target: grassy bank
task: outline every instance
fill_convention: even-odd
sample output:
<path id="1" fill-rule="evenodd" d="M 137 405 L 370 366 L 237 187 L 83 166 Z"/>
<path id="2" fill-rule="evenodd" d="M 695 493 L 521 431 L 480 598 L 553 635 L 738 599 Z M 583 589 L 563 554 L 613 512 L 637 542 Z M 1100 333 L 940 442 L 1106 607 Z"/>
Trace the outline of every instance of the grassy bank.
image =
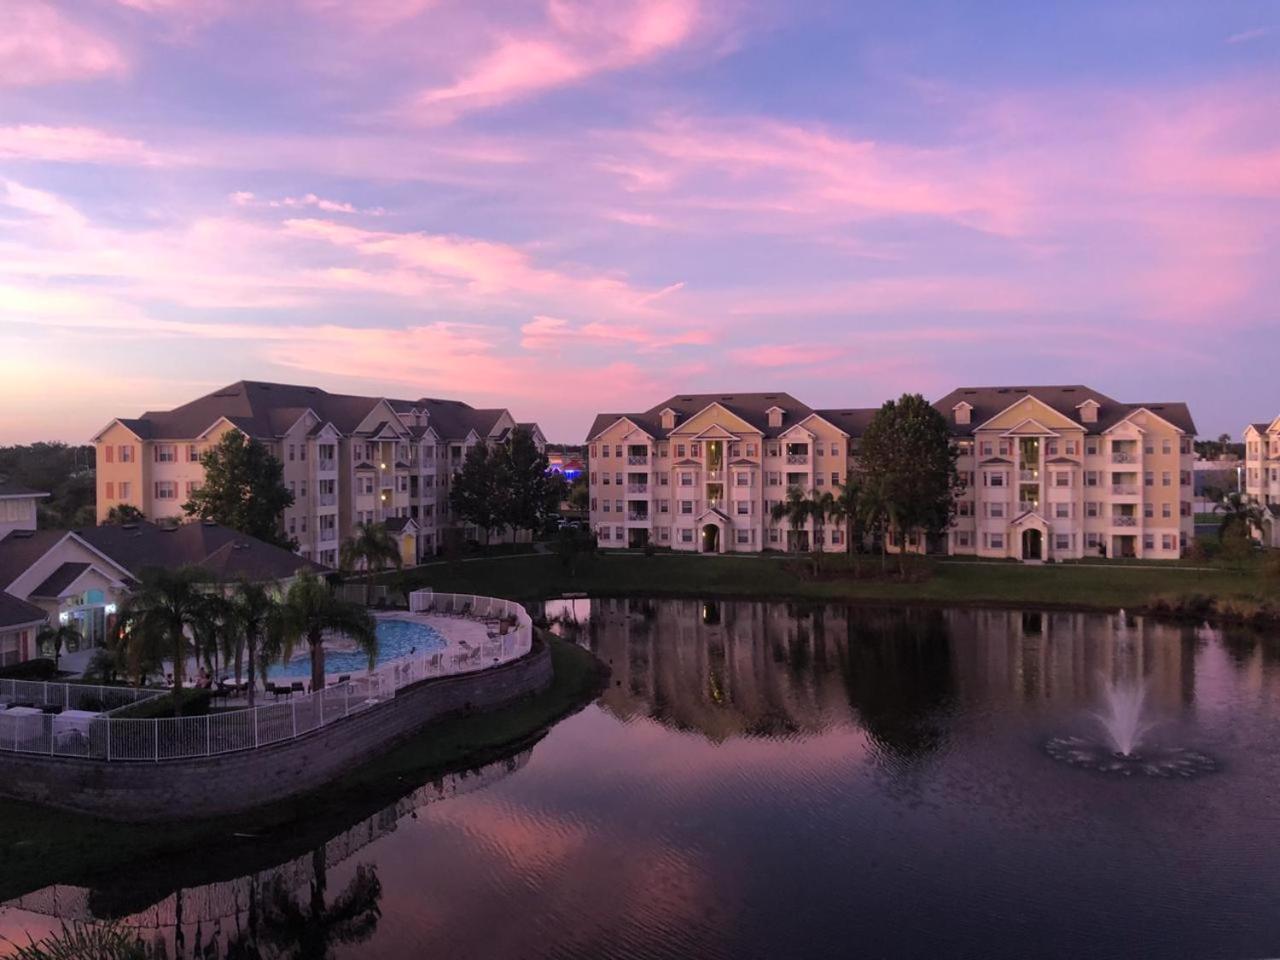
<path id="1" fill-rule="evenodd" d="M 1128 565 L 1119 563 L 1026 565 L 1014 563 L 932 562 L 930 575 L 918 582 L 854 578 L 841 572 L 847 561 L 839 556 L 826 561 L 826 573 L 818 578 L 802 574 L 803 564 L 778 556 L 705 556 L 662 553 L 651 557 L 635 554 L 606 554 L 582 563 L 572 575 L 554 555 L 527 556 L 434 565 L 413 571 L 418 583 L 438 590 L 491 595 L 526 601 L 575 592 L 598 596 L 704 596 L 962 604 L 1055 606 L 1089 609 L 1146 609 L 1161 598 L 1195 593 L 1226 601 L 1255 601 L 1280 594 L 1280 586 L 1266 576 L 1260 560 L 1238 566 Z"/>
<path id="2" fill-rule="evenodd" d="M 437 776 L 508 757 L 535 743 L 554 722 L 591 701 L 603 684 L 602 667 L 590 654 L 569 643 L 549 637 L 556 679 L 546 692 L 498 711 L 442 720 L 404 744 L 315 793 L 232 818 L 153 825 L 117 824 L 14 802 L 0 801 L 0 901 L 58 882 L 101 888 L 110 903 L 120 915 L 142 908 L 176 888 L 240 876 L 300 856 Z"/>

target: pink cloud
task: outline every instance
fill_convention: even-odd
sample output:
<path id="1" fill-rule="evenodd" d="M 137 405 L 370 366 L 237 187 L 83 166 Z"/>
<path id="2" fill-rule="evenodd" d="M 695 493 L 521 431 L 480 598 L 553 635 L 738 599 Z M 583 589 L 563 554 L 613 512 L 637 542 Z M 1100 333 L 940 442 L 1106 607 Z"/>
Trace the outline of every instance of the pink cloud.
<path id="1" fill-rule="evenodd" d="M 117 136 L 104 131 L 88 127 L 60 127 L 26 124 L 0 128 L 0 159 L 10 160 L 152 166 L 171 165 L 187 161 L 175 155 L 153 149 L 140 140 Z"/>
<path id="2" fill-rule="evenodd" d="M 125 74 L 128 65 L 122 52 L 114 43 L 84 27 L 41 0 L 6 0 L 0 7 L 0 86 L 28 86 Z"/>
<path id="3" fill-rule="evenodd" d="M 544 24 L 525 32 L 500 35 L 489 49 L 463 68 L 451 82 L 424 89 L 412 98 L 408 112 L 419 119 L 444 122 L 466 112 L 507 103 L 581 81 L 589 76 L 630 68 L 655 59 L 689 41 L 699 21 L 698 0 L 626 0 L 620 3 L 602 3 L 597 0 L 548 0 Z"/>
<path id="4" fill-rule="evenodd" d="M 703 329 L 674 329 L 661 325 L 640 325 L 611 323 L 596 321 L 575 325 L 566 320 L 540 315 L 521 326 L 521 346 L 528 350 L 558 352 L 567 348 L 591 345 L 599 346 L 628 347 L 649 351 L 684 345 L 707 345 L 713 341 L 712 333 Z"/>

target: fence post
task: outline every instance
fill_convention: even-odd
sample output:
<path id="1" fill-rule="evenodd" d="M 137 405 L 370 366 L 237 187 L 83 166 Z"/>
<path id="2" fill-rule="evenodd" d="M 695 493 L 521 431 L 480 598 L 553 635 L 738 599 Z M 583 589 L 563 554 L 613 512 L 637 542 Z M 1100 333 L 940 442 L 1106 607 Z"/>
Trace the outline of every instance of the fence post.
<path id="1" fill-rule="evenodd" d="M 297 734 L 296 702 L 290 697 L 292 721 L 292 738 L 296 738 Z"/>
<path id="2" fill-rule="evenodd" d="M 206 714 L 205 718 L 206 734 L 206 757 L 211 755 L 211 715 Z"/>
<path id="3" fill-rule="evenodd" d="M 257 749 L 259 745 L 259 730 L 258 717 L 260 708 L 255 707 L 252 713 L 252 718 L 254 737 L 254 748 Z"/>
<path id="4" fill-rule="evenodd" d="M 160 723 L 157 719 L 153 724 L 154 735 L 153 739 L 154 749 L 154 759 L 157 763 L 159 759 L 158 753 L 159 737 L 159 731 Z"/>

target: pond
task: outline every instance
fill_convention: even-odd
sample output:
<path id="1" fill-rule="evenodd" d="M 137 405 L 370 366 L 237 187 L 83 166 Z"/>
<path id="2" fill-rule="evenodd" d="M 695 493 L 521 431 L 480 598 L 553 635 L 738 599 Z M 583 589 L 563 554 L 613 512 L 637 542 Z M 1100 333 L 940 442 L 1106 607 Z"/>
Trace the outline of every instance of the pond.
<path id="1" fill-rule="evenodd" d="M 180 913 L 183 945 L 251 939 L 269 956 L 513 958 L 1064 957 L 1264 956 L 1280 953 L 1280 804 L 1280 645 L 1253 635 L 1078 613 L 803 606 L 776 603 L 582 600 L 563 632 L 610 662 L 614 675 L 599 701 L 559 723 L 531 748 L 467 774 L 406 787 L 402 802 L 352 824 L 316 850 L 281 849 L 271 864 L 213 885 L 187 886 L 181 876 L 149 878 L 145 897 L 125 874 L 114 889 L 44 888 L 0 909 L 0 935 L 55 930 L 59 919 L 122 915 L 172 943 Z M 1137 760 L 1117 762 L 1111 732 L 1134 709 Z M 1171 755 L 1203 758 L 1185 769 L 1146 762 Z M 272 945 L 303 939 L 300 952 L 280 955 Z M 1089 763 L 1064 755 L 1062 742 L 1087 753 Z"/>

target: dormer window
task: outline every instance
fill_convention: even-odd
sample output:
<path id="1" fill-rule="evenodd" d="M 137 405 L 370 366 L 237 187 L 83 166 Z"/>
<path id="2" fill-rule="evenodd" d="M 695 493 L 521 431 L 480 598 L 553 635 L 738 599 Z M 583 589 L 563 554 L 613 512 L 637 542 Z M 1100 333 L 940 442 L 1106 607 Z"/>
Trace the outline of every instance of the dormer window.
<path id="1" fill-rule="evenodd" d="M 1080 412 L 1080 418 L 1082 423 L 1096 423 L 1100 404 L 1091 399 L 1083 402 L 1077 408 Z"/>
<path id="2" fill-rule="evenodd" d="M 675 427 L 677 415 L 675 411 L 669 408 L 667 408 L 660 412 L 662 429 L 667 430 L 671 430 Z"/>
<path id="3" fill-rule="evenodd" d="M 958 425 L 967 425 L 971 423 L 971 417 L 972 405 L 963 401 L 953 406 L 953 412 L 954 422 Z"/>
<path id="4" fill-rule="evenodd" d="M 766 411 L 767 417 L 767 423 L 770 428 L 777 428 L 782 426 L 785 410 L 777 406 L 773 406 Z"/>

